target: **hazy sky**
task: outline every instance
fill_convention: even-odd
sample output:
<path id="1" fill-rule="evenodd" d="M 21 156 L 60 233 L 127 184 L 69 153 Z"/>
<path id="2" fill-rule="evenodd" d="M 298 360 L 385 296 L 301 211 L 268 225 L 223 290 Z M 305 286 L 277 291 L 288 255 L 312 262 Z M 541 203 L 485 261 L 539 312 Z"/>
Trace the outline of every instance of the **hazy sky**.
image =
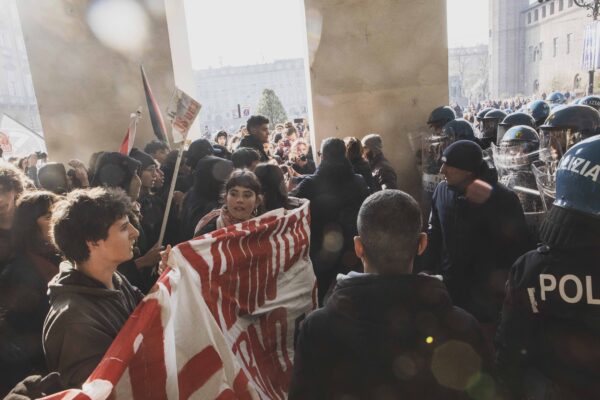
<path id="1" fill-rule="evenodd" d="M 272 61 L 276 59 L 298 58 L 303 56 L 305 41 L 302 0 L 185 0 L 186 12 L 190 34 L 191 55 L 194 69 L 232 65 L 245 65 Z M 475 45 L 488 42 L 488 0 L 448 0 L 448 39 L 450 47 Z"/>

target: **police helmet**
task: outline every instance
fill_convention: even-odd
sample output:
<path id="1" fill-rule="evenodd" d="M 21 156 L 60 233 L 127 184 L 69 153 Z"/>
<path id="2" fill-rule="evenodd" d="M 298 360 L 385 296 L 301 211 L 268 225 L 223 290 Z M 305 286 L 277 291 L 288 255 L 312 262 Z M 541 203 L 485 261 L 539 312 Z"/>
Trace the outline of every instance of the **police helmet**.
<path id="1" fill-rule="evenodd" d="M 579 104 L 587 105 L 592 107 L 598 111 L 600 111 L 600 96 L 590 95 L 580 100 Z"/>
<path id="2" fill-rule="evenodd" d="M 457 118 L 454 110 L 448 106 L 443 106 L 437 108 L 432 111 L 427 122 L 428 125 L 440 125 L 442 126 L 451 121 Z"/>
<path id="3" fill-rule="evenodd" d="M 566 152 L 558 167 L 556 174 L 556 197 L 553 205 L 581 212 L 600 218 L 600 136 L 594 136 L 583 141 L 575 145 Z"/>
<path id="4" fill-rule="evenodd" d="M 449 137 L 452 142 L 459 140 L 468 140 L 475 141 L 475 131 L 471 123 L 464 119 L 460 118 L 449 122 L 443 127 L 442 131 L 443 135 Z"/>
<path id="5" fill-rule="evenodd" d="M 531 102 L 528 106 L 528 110 L 529 114 L 533 117 L 536 122 L 537 127 L 538 126 L 542 125 L 550 114 L 550 106 L 543 100 L 538 100 Z"/>
<path id="6" fill-rule="evenodd" d="M 506 133 L 502 139 L 500 143 L 503 145 L 513 142 L 524 142 L 537 143 L 539 146 L 539 136 L 536 130 L 530 126 L 526 125 L 518 125 L 510 128 Z"/>
<path id="7" fill-rule="evenodd" d="M 566 99 L 564 95 L 562 93 L 558 92 L 552 92 L 548 97 L 548 102 L 552 104 L 562 104 L 566 103 Z"/>
<path id="8" fill-rule="evenodd" d="M 499 109 L 493 109 L 488 111 L 483 118 L 482 125 L 482 139 L 488 139 L 488 141 L 493 142 L 497 139 L 497 129 L 499 122 L 506 118 L 507 114 Z"/>
<path id="9" fill-rule="evenodd" d="M 529 171 L 529 165 L 539 157 L 539 150 L 540 140 L 537 131 L 532 127 L 525 125 L 517 125 L 508 129 L 498 146 L 492 146 L 494 156 L 494 160 L 498 168 L 509 169 L 513 169 L 517 167 L 520 169 L 524 167 Z"/>
<path id="10" fill-rule="evenodd" d="M 501 121 L 508 115 L 505 112 L 497 109 L 491 109 L 491 110 L 487 112 L 483 118 L 483 121 L 488 120 L 496 120 Z"/>
<path id="11" fill-rule="evenodd" d="M 476 120 L 479 122 L 481 122 L 486 114 L 491 110 L 493 110 L 494 109 L 490 107 L 486 107 L 478 112 L 476 116 Z"/>
<path id="12" fill-rule="evenodd" d="M 544 125 L 540 127 L 541 133 L 540 148 L 542 151 L 541 158 L 548 162 L 556 162 L 562 158 L 566 151 L 579 142 L 585 139 L 600 133 L 600 114 L 592 107 L 585 105 L 569 105 L 558 108 L 550 114 Z"/>
<path id="13" fill-rule="evenodd" d="M 525 125 L 533 128 L 537 127 L 534 118 L 530 115 L 526 113 L 522 112 L 516 112 L 506 116 L 499 124 L 497 131 L 497 143 L 499 143 L 507 131 L 514 126 L 521 125 Z"/>

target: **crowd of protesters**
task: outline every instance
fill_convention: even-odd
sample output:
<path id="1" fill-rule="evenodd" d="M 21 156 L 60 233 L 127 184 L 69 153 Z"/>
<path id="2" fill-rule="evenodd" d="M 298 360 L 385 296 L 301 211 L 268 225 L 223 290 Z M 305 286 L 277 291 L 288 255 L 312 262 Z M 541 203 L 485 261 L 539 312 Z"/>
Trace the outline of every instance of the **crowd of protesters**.
<path id="1" fill-rule="evenodd" d="M 72 159 L 66 166 L 33 156 L 0 164 L 0 361 L 2 368 L 0 395 L 12 389 L 29 397 L 82 385 L 97 365 L 137 304 L 152 288 L 162 269 L 161 259 L 168 247 L 279 208 L 294 209 L 302 198 L 310 200 L 311 226 L 310 256 L 317 280 L 319 308 L 300 325 L 290 389 L 290 399 L 377 398 L 454 399 L 511 397 L 497 373 L 493 359 L 495 331 L 499 323 L 509 269 L 521 255 L 535 248 L 516 194 L 496 180 L 484 161 L 482 149 L 475 141 L 458 140 L 444 151 L 441 172 L 445 177 L 434 193 L 429 229 L 424 229 L 421 208 L 413 198 L 400 190 L 395 171 L 385 157 L 382 136 L 375 134 L 342 139 L 327 138 L 320 144 L 315 161 L 307 125 L 288 122 L 270 131 L 268 118 L 253 115 L 235 134 L 219 131 L 211 138 L 193 141 L 184 153 L 162 241 L 161 228 L 178 153 L 163 142 L 153 141 L 127 155 L 108 151 L 95 153 L 88 164 Z M 451 353 L 454 363 L 435 366 L 436 353 Z M 519 332 L 501 332 L 504 339 Z"/>

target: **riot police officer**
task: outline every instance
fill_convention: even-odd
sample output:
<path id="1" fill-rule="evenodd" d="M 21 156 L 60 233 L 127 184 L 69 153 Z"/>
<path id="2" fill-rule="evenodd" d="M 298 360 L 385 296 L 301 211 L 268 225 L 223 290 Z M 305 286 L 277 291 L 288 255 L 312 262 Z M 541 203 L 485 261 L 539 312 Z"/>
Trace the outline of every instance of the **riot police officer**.
<path id="1" fill-rule="evenodd" d="M 519 125 L 523 125 L 531 127 L 535 129 L 536 125 L 535 119 L 530 115 L 526 113 L 522 112 L 516 112 L 506 116 L 499 124 L 497 130 L 497 134 L 496 143 L 500 144 L 503 137 L 506 132 L 511 128 Z"/>
<path id="2" fill-rule="evenodd" d="M 600 114 L 590 106 L 584 105 L 567 105 L 552 112 L 540 129 L 540 161 L 534 163 L 532 167 L 538 185 L 547 203 L 555 200 L 555 173 L 559 162 L 567 150 L 582 140 L 600 133 Z"/>
<path id="3" fill-rule="evenodd" d="M 491 143 L 495 143 L 497 136 L 497 129 L 500 122 L 506 118 L 507 114 L 499 109 L 493 109 L 488 111 L 483 118 L 482 127 L 482 137 L 480 138 L 482 150 L 488 149 L 490 147 Z"/>
<path id="4" fill-rule="evenodd" d="M 507 285 L 507 291 L 496 341 L 498 371 L 505 382 L 519 398 L 536 399 L 597 399 L 600 392 L 600 310 L 600 271 L 598 264 L 600 253 L 600 136 L 595 136 L 577 144 L 567 151 L 559 165 L 556 177 L 556 201 L 543 222 L 540 230 L 541 246 L 519 258 L 511 269 Z"/>
<path id="5" fill-rule="evenodd" d="M 483 119 L 487 113 L 494 109 L 491 107 L 486 107 L 479 111 L 476 116 L 477 125 L 477 129 L 482 130 L 482 125 Z"/>
<path id="6" fill-rule="evenodd" d="M 600 96 L 592 95 L 588 96 L 587 96 L 580 100 L 579 104 L 587 105 L 592 107 L 598 111 L 600 111 Z"/>
<path id="7" fill-rule="evenodd" d="M 531 164 L 539 159 L 539 150 L 540 142 L 538 133 L 534 128 L 524 125 L 518 125 L 509 129 L 504 136 L 497 147 L 492 145 L 495 164 L 498 171 L 499 181 L 506 186 L 515 191 L 522 205 L 528 225 L 533 234 L 537 234 L 537 228 L 539 224 L 543 209 L 539 192 L 537 188 L 535 177 L 531 169 Z"/>
<path id="8" fill-rule="evenodd" d="M 434 134 L 440 134 L 444 125 L 457 118 L 454 110 L 448 106 L 442 106 L 433 110 L 430 115 L 428 119 L 427 123 L 432 130 Z"/>
<path id="9" fill-rule="evenodd" d="M 528 104 L 527 109 L 530 115 L 535 119 L 537 128 L 545 122 L 548 117 L 550 113 L 550 106 L 543 100 L 537 100 Z"/>
<path id="10" fill-rule="evenodd" d="M 559 105 L 561 104 L 565 104 L 567 100 L 565 96 L 562 93 L 558 92 L 552 92 L 548 97 L 547 101 L 551 104 L 555 104 Z"/>

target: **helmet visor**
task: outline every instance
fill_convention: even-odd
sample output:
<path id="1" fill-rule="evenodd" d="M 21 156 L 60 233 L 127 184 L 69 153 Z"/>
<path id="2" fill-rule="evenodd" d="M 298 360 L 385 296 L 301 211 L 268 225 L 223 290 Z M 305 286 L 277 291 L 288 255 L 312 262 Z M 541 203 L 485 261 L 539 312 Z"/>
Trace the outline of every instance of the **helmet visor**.
<path id="1" fill-rule="evenodd" d="M 579 133 L 567 128 L 567 129 L 541 129 L 540 152 L 540 159 L 546 162 L 555 163 L 561 159 L 568 149 L 582 140 L 582 135 Z"/>
<path id="2" fill-rule="evenodd" d="M 500 143 L 505 134 L 511 127 L 507 125 L 498 124 L 497 131 L 496 143 Z"/>
<path id="3" fill-rule="evenodd" d="M 484 119 L 482 125 L 482 130 L 483 138 L 496 138 L 497 134 L 498 119 Z"/>
<path id="4" fill-rule="evenodd" d="M 528 170 L 533 161 L 537 160 L 539 157 L 539 150 L 537 143 L 524 141 L 512 141 L 510 142 L 505 142 L 498 146 L 492 145 L 492 149 L 494 161 L 498 169 L 517 170 Z"/>

